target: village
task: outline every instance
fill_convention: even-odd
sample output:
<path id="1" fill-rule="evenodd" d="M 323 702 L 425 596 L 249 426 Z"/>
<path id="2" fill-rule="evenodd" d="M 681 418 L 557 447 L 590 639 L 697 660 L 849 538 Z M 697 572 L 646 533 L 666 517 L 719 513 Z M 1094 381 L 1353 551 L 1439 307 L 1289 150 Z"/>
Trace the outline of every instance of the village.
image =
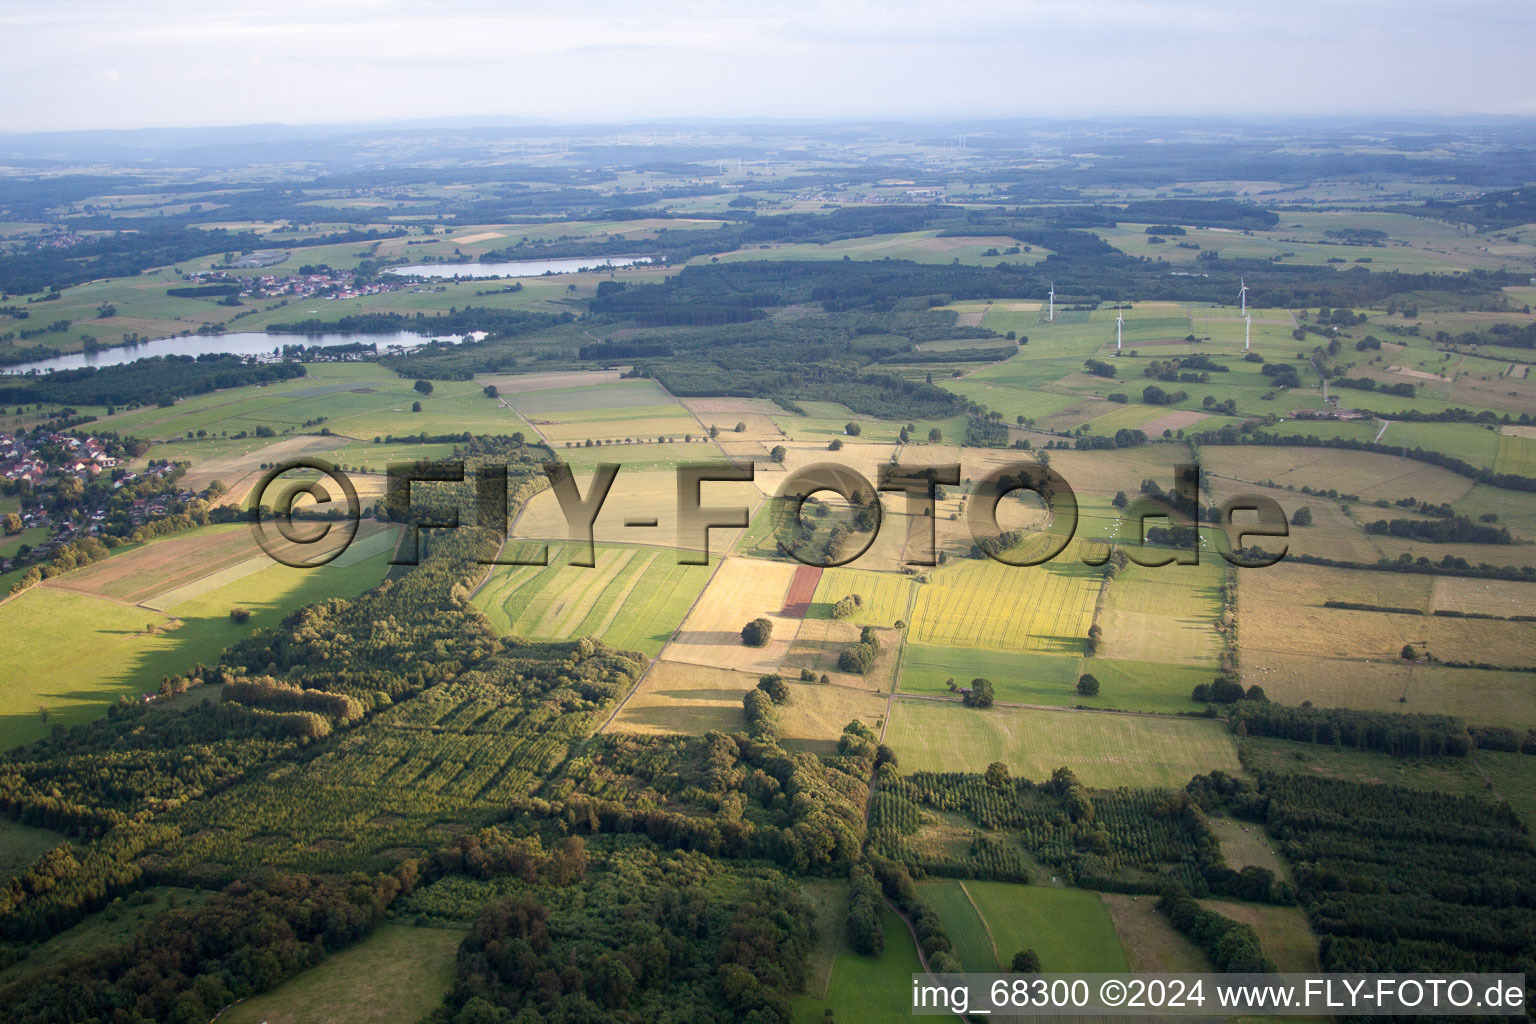
<path id="1" fill-rule="evenodd" d="M 0 573 L 49 557 L 50 552 L 81 537 L 98 534 L 112 510 L 112 495 L 127 485 L 164 478 L 175 472 L 175 464 L 167 463 L 148 466 L 142 470 L 127 470 L 126 459 L 111 453 L 113 447 L 103 439 L 56 433 L 0 433 L 0 476 L 5 493 L 22 495 L 20 510 L 6 516 L 6 533 L 13 534 L 42 528 L 50 531 L 46 541 L 22 546 L 0 562 Z M 129 524 L 137 526 L 166 514 L 170 508 L 195 498 L 192 492 L 165 492 L 133 499 L 124 509 Z M 78 481 L 76 503 L 48 500 L 30 502 L 26 499 L 63 480 Z M 87 490 L 85 486 L 105 477 L 111 480 L 111 490 Z"/>

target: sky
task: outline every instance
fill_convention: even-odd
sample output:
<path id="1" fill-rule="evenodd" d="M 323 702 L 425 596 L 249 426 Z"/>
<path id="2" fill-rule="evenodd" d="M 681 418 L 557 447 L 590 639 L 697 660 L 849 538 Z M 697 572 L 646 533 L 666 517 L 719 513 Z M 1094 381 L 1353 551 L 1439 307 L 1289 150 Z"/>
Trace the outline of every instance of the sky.
<path id="1" fill-rule="evenodd" d="M 1114 0 L 774 1 L 652 0 L 648 2 L 441 0 L 197 0 L 0 0 L 0 32 L 8 43 L 0 71 L 0 132 L 268 123 L 317 124 L 475 116 L 562 121 L 639 121 L 678 118 L 938 118 L 1177 114 L 1536 114 L 1536 77 L 1528 72 L 1536 7 L 1530 0 Z"/>

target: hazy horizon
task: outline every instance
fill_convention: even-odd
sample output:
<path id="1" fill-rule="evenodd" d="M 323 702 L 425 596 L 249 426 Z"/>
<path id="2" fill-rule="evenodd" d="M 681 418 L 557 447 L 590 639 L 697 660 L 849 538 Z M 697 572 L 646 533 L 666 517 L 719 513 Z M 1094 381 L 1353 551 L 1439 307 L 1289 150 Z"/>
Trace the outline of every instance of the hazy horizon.
<path id="1" fill-rule="evenodd" d="M 655 4 L 643 13 L 608 1 L 569 12 L 524 5 L 282 0 L 199 8 L 163 0 L 127 7 L 86 0 L 66 0 L 45 7 L 0 12 L 14 55 L 0 71 L 0 88 L 24 99 L 0 114 L 0 133 L 281 124 L 320 127 L 444 119 L 515 120 L 567 124 L 739 119 L 920 121 L 957 118 L 1149 116 L 1232 117 L 1527 115 L 1536 113 L 1536 89 L 1524 67 L 1536 11 L 1516 0 L 1461 5 L 1369 1 L 1346 6 L 1306 0 L 1277 9 L 1190 0 L 1114 0 L 1089 6 L 1044 0 L 1022 2 L 789 4 L 761 13 L 712 2 Z"/>

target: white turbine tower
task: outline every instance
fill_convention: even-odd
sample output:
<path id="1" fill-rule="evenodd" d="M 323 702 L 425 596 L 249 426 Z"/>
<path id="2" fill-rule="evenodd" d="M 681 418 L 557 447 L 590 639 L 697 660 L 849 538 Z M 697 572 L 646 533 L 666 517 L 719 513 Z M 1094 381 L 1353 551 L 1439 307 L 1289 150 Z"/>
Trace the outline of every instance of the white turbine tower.
<path id="1" fill-rule="evenodd" d="M 1245 279 L 1240 278 L 1241 285 L 1239 294 L 1241 303 L 1241 311 L 1243 316 L 1247 317 L 1246 306 L 1246 294 L 1247 290 L 1246 286 Z"/>
<path id="2" fill-rule="evenodd" d="M 1249 350 L 1251 339 L 1251 316 L 1245 314 L 1244 318 L 1245 324 L 1245 353 Z"/>
<path id="3" fill-rule="evenodd" d="M 1048 322 L 1054 322 L 1054 284 L 1052 283 L 1050 287 L 1049 296 L 1048 318 Z"/>
<path id="4" fill-rule="evenodd" d="M 1123 316 L 1123 312 L 1117 312 L 1117 346 L 1116 350 L 1118 354 L 1121 350 L 1122 340 Z"/>

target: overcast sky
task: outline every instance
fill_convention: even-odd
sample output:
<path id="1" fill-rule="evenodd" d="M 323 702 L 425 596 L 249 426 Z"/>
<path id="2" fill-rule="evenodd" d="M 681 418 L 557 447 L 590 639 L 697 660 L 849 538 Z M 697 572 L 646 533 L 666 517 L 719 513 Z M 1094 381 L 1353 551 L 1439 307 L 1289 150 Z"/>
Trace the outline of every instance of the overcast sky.
<path id="1" fill-rule="evenodd" d="M 639 120 L 675 117 L 946 117 L 1182 113 L 1536 113 L 1536 76 L 1530 72 L 1536 5 L 1528 0 L 977 0 L 885 2 L 549 0 L 543 3 L 364 0 L 134 0 L 0 0 L 0 32 L 7 43 L 0 67 L 0 131 L 282 122 L 325 123 L 478 115 L 566 120 Z"/>

